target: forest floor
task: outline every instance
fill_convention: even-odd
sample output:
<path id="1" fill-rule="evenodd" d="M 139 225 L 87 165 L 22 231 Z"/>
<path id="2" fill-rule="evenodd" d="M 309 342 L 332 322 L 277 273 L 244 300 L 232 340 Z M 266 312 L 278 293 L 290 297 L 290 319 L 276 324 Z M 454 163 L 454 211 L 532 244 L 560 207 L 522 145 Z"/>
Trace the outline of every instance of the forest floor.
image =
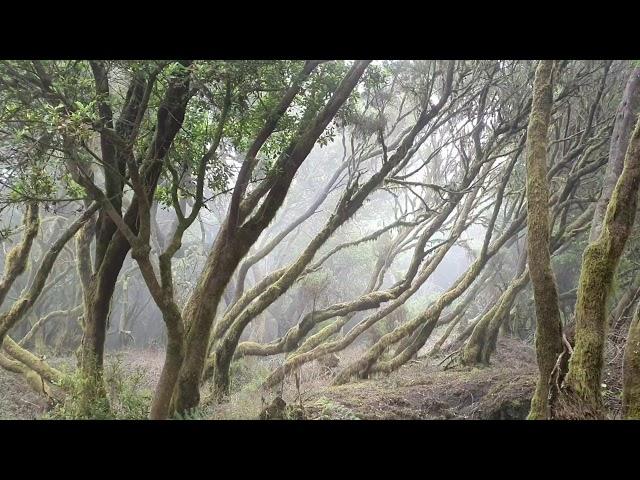
<path id="1" fill-rule="evenodd" d="M 0 420 L 27 419 L 33 419 L 37 418 L 45 412 L 47 406 L 47 402 L 27 385 L 20 376 L 9 372 L 0 368 Z"/>
<path id="2" fill-rule="evenodd" d="M 411 362 L 388 376 L 355 382 L 341 386 L 330 386 L 334 371 L 315 363 L 302 367 L 298 389 L 294 378 L 289 379 L 273 392 L 263 392 L 259 386 L 266 375 L 283 360 L 272 358 L 265 360 L 250 358 L 236 363 L 233 372 L 234 383 L 229 401 L 215 405 L 208 400 L 208 385 L 203 386 L 202 406 L 192 418 L 203 419 L 257 419 L 264 408 L 278 395 L 288 404 L 289 418 L 322 419 L 524 419 L 528 413 L 530 401 L 535 385 L 537 371 L 534 348 L 524 342 L 509 338 L 501 338 L 491 365 L 481 368 L 457 367 L 445 370 L 439 364 L 441 359 L 422 358 Z M 107 356 L 105 372 L 109 385 L 128 382 L 129 388 L 149 397 L 162 366 L 163 354 L 162 350 L 126 350 Z M 25 419 L 42 418 L 47 404 L 14 374 L 0 370 L 0 419 Z M 57 359 L 57 365 L 71 365 L 71 358 Z M 341 366 L 349 362 L 351 358 L 341 358 Z M 358 352 L 353 350 L 348 356 L 354 357 Z"/>
<path id="3" fill-rule="evenodd" d="M 492 365 L 480 368 L 470 368 L 458 367 L 446 370 L 438 364 L 440 359 L 421 358 L 406 365 L 390 375 L 340 386 L 327 386 L 313 393 L 302 403 L 308 418 L 332 419 L 336 418 L 371 419 L 524 419 L 529 412 L 530 399 L 534 391 L 537 371 L 534 351 L 521 341 L 502 339 Z"/>
<path id="4" fill-rule="evenodd" d="M 237 362 L 233 376 L 236 380 L 228 401 L 217 405 L 209 404 L 206 384 L 203 388 L 202 410 L 196 418 L 225 419 L 256 419 L 279 396 L 288 405 L 278 415 L 290 419 L 334 419 L 338 420 L 377 419 L 524 419 L 528 413 L 537 373 L 534 348 L 524 342 L 509 338 L 501 338 L 492 365 L 480 368 L 457 367 L 445 370 L 439 364 L 443 358 L 420 358 L 409 363 L 390 375 L 337 386 L 330 385 L 334 374 L 361 354 L 363 347 L 358 347 L 341 352 L 340 365 L 336 368 L 330 369 L 315 362 L 303 366 L 299 375 L 299 389 L 293 376 L 269 393 L 260 390 L 260 384 L 273 369 L 282 363 L 282 358 L 274 357 L 264 360 L 249 358 Z"/>

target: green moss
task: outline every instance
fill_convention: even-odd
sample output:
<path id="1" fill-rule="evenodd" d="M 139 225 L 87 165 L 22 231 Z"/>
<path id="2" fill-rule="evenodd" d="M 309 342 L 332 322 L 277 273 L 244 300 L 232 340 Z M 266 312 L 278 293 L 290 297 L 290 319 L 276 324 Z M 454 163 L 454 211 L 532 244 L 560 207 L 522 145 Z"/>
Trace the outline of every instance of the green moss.
<path id="1" fill-rule="evenodd" d="M 319 414 L 317 417 L 318 420 L 360 420 L 360 418 L 350 409 L 339 403 L 332 401 L 326 397 L 322 397 L 315 402 L 314 407 L 320 410 Z"/>
<path id="2" fill-rule="evenodd" d="M 122 359 L 118 356 L 105 369 L 104 382 L 107 388 L 96 376 L 86 377 L 79 371 L 65 375 L 59 385 L 68 393 L 64 402 L 57 405 L 45 418 L 54 419 L 89 419 L 96 420 L 119 419 L 147 419 L 152 396 L 152 392 L 144 385 L 145 372 L 139 368 L 132 372 L 124 370 Z M 107 395 L 94 394 L 104 389 Z"/>

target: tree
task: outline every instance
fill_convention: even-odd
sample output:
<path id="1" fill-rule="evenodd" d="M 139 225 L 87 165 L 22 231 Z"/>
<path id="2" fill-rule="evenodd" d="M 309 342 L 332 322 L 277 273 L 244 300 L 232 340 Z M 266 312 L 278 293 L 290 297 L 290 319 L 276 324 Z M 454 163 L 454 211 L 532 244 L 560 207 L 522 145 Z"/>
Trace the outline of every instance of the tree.
<path id="1" fill-rule="evenodd" d="M 557 416 L 602 417 L 601 380 L 604 342 L 606 337 L 607 317 L 606 306 L 615 272 L 634 223 L 640 179 L 640 122 L 637 123 L 629 142 L 624 162 L 624 167 L 617 182 L 608 205 L 601 232 L 595 241 L 589 244 L 584 253 L 580 275 L 576 308 L 576 338 L 567 373 L 562 384 L 562 395 L 557 411 Z"/>
<path id="2" fill-rule="evenodd" d="M 550 376 L 561 350 L 561 328 L 557 289 L 551 265 L 549 244 L 550 232 L 548 215 L 549 189 L 547 181 L 547 133 L 552 105 L 553 61 L 543 60 L 538 65 L 534 82 L 533 99 L 527 136 L 527 244 L 529 273 L 533 287 L 537 321 L 536 336 L 536 350 L 540 374 L 531 406 L 529 418 L 536 419 L 548 418 L 548 388 Z"/>

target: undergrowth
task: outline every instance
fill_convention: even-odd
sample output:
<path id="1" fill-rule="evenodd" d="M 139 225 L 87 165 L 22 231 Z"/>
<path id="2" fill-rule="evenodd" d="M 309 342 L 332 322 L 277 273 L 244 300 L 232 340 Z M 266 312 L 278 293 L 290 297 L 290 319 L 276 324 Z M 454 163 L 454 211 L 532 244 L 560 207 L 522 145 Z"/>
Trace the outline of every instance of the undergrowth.
<path id="1" fill-rule="evenodd" d="M 143 368 L 137 367 L 132 370 L 126 370 L 121 356 L 116 356 L 114 360 L 106 365 L 104 375 L 107 395 L 107 399 L 96 399 L 90 404 L 88 409 L 80 402 L 81 392 L 87 390 L 90 386 L 86 383 L 94 380 L 84 378 L 79 371 L 66 374 L 60 385 L 67 393 L 65 400 L 57 405 L 42 418 L 49 419 L 94 419 L 98 420 L 123 419 L 142 419 L 147 418 L 153 393 L 145 385 L 145 373 Z"/>

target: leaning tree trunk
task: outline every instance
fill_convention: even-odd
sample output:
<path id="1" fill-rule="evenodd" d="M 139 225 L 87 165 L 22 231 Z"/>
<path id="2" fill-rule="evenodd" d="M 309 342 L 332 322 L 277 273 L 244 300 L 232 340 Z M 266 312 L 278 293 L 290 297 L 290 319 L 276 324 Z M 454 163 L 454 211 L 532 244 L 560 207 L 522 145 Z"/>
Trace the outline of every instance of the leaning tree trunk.
<path id="1" fill-rule="evenodd" d="M 370 62 L 366 61 L 358 61 L 352 67 L 324 107 L 316 116 L 305 131 L 289 146 L 283 172 L 271 185 L 265 183 L 258 186 L 251 195 L 259 193 L 262 185 L 269 189 L 267 194 L 257 213 L 243 224 L 239 226 L 240 210 L 245 207 L 235 197 L 235 188 L 227 218 L 220 230 L 197 286 L 186 304 L 183 317 L 186 324 L 184 358 L 174 394 L 173 405 L 176 412 L 184 412 L 194 408 L 199 404 L 200 398 L 199 388 L 206 361 L 210 333 L 220 300 L 227 285 L 237 266 L 273 218 L 283 202 L 295 174 L 327 126 L 350 95 Z M 250 211 L 243 214 L 243 219 L 251 213 L 252 208 L 246 207 Z M 250 207 L 252 201 L 245 199 Z"/>
<path id="2" fill-rule="evenodd" d="M 40 375 L 48 381 L 53 382 L 59 380 L 61 374 L 45 364 L 43 360 L 26 351 L 11 339 L 7 334 L 12 327 L 16 325 L 18 321 L 24 317 L 37 301 L 45 286 L 46 281 L 60 253 L 66 244 L 97 210 L 97 203 L 89 208 L 59 236 L 57 240 L 49 247 L 48 251 L 44 254 L 29 286 L 13 304 L 9 310 L 0 315 L 0 344 L 6 353 Z"/>
<path id="3" fill-rule="evenodd" d="M 488 365 L 492 354 L 495 348 L 500 327 L 508 315 L 515 300 L 519 292 L 525 287 L 529 280 L 528 272 L 524 268 L 516 273 L 512 282 L 508 289 L 503 293 L 494 307 L 481 317 L 479 321 L 475 326 L 468 342 L 462 350 L 461 360 L 464 365 Z"/>
<path id="4" fill-rule="evenodd" d="M 545 419 L 549 417 L 548 392 L 549 379 L 562 348 L 561 341 L 561 323 L 557 289 L 550 261 L 549 198 L 549 187 L 547 177 L 547 135 L 552 105 L 553 61 L 543 60 L 538 65 L 534 81 L 532 106 L 527 134 L 527 222 L 528 232 L 527 239 L 529 272 L 534 292 L 535 307 L 537 324 L 535 341 L 539 375 L 535 392 L 531 404 L 530 419 Z"/>
<path id="5" fill-rule="evenodd" d="M 623 169 L 626 151 L 638 111 L 640 107 L 640 68 L 634 68 L 628 80 L 616 116 L 610 144 L 609 157 L 603 181 L 602 191 L 595 210 L 589 237 L 590 242 L 595 241 L 601 232 L 601 228 L 612 193 L 618 179 Z"/>
<path id="6" fill-rule="evenodd" d="M 574 351 L 570 359 L 568 371 L 563 383 L 556 416 L 572 418 L 602 418 L 601 377 L 607 325 L 607 302 L 618 263 L 634 224 L 640 180 L 640 121 L 637 121 L 625 158 L 623 170 L 618 180 L 607 209 L 601 232 L 596 241 L 589 244 L 583 255 L 576 307 L 576 337 Z"/>
<path id="7" fill-rule="evenodd" d="M 184 329 L 180 313 L 173 303 L 170 307 L 166 308 L 163 316 L 167 330 L 167 342 L 165 360 L 161 374 L 157 384 L 151 406 L 149 419 L 153 420 L 166 419 L 173 413 L 171 410 L 171 400 L 174 388 L 177 381 L 181 365 L 184 358 L 183 343 L 184 333 Z"/>
<path id="8" fill-rule="evenodd" d="M 7 294 L 13 285 L 18 276 L 22 274 L 26 268 L 33 243 L 38 233 L 40 224 L 39 215 L 39 208 L 37 203 L 28 203 L 26 209 L 24 216 L 24 225 L 25 231 L 21 242 L 9 251 L 5 257 L 3 277 L 0 280 L 0 305 L 2 305 Z"/>

